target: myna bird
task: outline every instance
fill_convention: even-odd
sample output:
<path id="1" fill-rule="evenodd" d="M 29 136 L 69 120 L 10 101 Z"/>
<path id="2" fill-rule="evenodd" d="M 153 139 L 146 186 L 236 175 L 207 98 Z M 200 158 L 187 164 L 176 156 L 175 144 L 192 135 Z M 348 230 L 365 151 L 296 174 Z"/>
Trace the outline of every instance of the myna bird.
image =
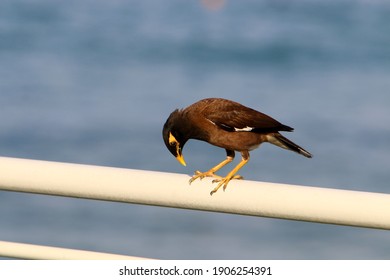
<path id="1" fill-rule="evenodd" d="M 195 175 L 189 181 L 190 185 L 195 180 L 199 178 L 212 177 L 216 178 L 213 182 L 220 182 L 211 192 L 211 195 L 221 187 L 225 190 L 228 184 L 231 179 L 242 179 L 242 177 L 236 174 L 249 160 L 249 152 L 257 147 L 264 142 L 268 142 L 282 148 L 296 152 L 308 158 L 313 157 L 310 153 L 286 138 L 279 133 L 279 131 L 285 131 L 290 132 L 294 129 L 285 125 L 272 118 L 267 115 L 233 101 L 220 98 L 208 98 L 199 101 L 181 110 L 177 109 L 171 113 L 164 125 L 162 133 L 164 141 L 168 149 L 182 165 L 186 165 L 182 153 L 183 148 L 186 142 L 190 139 L 197 139 L 225 149 L 227 154 L 227 158 L 206 172 L 195 171 Z M 224 177 L 217 175 L 214 173 L 233 160 L 235 155 L 235 151 L 241 152 L 242 158 L 241 162 Z"/>

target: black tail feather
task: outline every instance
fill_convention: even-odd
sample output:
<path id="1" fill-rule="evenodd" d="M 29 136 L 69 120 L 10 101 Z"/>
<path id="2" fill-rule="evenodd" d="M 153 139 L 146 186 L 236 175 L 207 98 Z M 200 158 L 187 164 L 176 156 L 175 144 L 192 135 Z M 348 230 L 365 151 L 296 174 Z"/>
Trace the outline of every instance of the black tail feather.
<path id="1" fill-rule="evenodd" d="M 282 148 L 286 149 L 291 150 L 304 156 L 308 158 L 312 158 L 312 154 L 307 151 L 301 147 L 291 141 L 285 137 L 278 133 L 275 134 L 269 137 L 269 142 Z"/>

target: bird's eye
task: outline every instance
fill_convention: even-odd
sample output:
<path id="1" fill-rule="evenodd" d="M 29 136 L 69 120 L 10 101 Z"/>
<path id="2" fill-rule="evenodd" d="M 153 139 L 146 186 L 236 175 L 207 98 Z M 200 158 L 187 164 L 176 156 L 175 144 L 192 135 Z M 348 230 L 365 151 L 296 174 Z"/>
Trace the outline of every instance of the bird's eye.
<path id="1" fill-rule="evenodd" d="M 176 144 L 176 142 L 172 142 L 174 141 L 170 142 L 169 143 L 170 146 L 175 146 Z"/>

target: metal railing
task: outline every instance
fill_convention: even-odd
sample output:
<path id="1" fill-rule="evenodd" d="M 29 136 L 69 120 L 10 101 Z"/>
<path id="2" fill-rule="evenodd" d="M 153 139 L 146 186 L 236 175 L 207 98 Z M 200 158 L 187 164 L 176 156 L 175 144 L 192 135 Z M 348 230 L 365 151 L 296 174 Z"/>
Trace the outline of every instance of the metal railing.
<path id="1" fill-rule="evenodd" d="M 241 180 L 236 180 L 231 182 L 226 192 L 220 191 L 210 197 L 211 180 L 196 181 L 190 186 L 188 185 L 189 175 L 129 169 L 44 161 L 0 157 L 0 190 L 101 200 L 179 208 L 266 217 L 332 224 L 381 229 L 390 229 L 390 194 L 386 194 L 322 188 Z"/>

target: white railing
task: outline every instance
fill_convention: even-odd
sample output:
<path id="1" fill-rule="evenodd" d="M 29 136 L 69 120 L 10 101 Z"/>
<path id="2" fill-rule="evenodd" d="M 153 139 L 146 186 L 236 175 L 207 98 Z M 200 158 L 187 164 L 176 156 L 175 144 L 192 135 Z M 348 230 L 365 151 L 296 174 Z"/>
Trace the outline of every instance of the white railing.
<path id="1" fill-rule="evenodd" d="M 212 188 L 210 178 L 194 182 L 191 186 L 188 184 L 189 176 L 180 174 L 86 165 L 33 160 L 0 157 L 0 190 L 62 196 L 141 204 L 248 215 L 343 225 L 381 229 L 390 229 L 390 194 L 373 193 L 323 188 L 238 180 L 231 181 L 226 192 L 220 190 L 212 196 L 208 195 Z"/>
<path id="2" fill-rule="evenodd" d="M 24 259 L 28 259 L 65 260 L 102 260 L 100 259 L 109 260 L 140 260 L 144 258 L 121 255 L 96 252 L 55 247 L 44 246 L 22 243 L 0 241 L 0 256 L 4 256 L 9 258 Z"/>

